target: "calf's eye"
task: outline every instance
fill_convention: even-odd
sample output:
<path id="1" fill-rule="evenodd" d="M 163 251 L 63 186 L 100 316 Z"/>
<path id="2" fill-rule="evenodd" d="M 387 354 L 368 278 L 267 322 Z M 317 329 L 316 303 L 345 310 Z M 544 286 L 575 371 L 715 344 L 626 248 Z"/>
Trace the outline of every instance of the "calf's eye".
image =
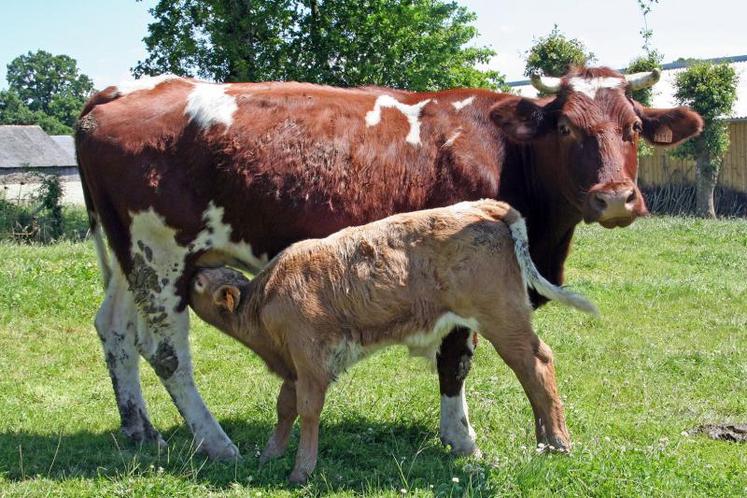
<path id="1" fill-rule="evenodd" d="M 560 123 L 559 126 L 559 133 L 564 136 L 566 136 L 570 135 L 571 131 L 570 127 L 565 123 Z"/>
<path id="2" fill-rule="evenodd" d="M 643 131 L 642 128 L 642 123 L 641 121 L 638 121 L 634 122 L 632 127 L 634 132 L 636 133 L 640 133 Z"/>

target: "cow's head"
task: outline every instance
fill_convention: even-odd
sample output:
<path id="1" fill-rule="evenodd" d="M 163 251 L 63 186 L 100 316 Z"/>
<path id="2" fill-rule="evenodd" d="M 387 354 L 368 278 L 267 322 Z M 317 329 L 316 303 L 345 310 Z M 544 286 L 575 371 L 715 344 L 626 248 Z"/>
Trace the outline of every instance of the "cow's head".
<path id="1" fill-rule="evenodd" d="M 627 226 L 639 216 L 647 214 L 645 202 L 637 186 L 637 142 L 641 136 L 654 145 L 673 145 L 698 134 L 704 123 L 698 114 L 686 108 L 660 109 L 648 108 L 632 99 L 631 91 L 649 87 L 659 80 L 660 71 L 625 75 L 608 68 L 582 68 L 573 70 L 562 78 L 536 77 L 532 79 L 533 86 L 552 97 L 537 99 L 515 97 L 497 103 L 491 111 L 491 118 L 513 142 L 532 143 L 540 181 L 558 191 L 568 202 L 578 210 L 586 222 L 598 222 L 605 227 Z"/>

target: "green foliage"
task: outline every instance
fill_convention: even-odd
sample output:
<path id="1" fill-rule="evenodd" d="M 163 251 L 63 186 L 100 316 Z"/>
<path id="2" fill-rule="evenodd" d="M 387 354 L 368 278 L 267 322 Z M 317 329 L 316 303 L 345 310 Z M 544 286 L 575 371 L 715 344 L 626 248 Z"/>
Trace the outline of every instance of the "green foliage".
<path id="1" fill-rule="evenodd" d="M 475 15 L 456 3 L 439 0 L 268 0 L 256 2 L 238 2 L 231 0 L 162 0 L 150 11 L 155 18 L 145 39 L 149 55 L 133 69 L 135 75 L 169 72 L 221 81 L 299 80 L 343 86 L 382 85 L 418 90 L 430 90 L 460 86 L 497 88 L 505 83 L 497 72 L 480 70 L 474 66 L 488 61 L 495 53 L 488 48 L 468 46 L 478 34 L 473 25 Z"/>
<path id="2" fill-rule="evenodd" d="M 0 124 L 13 125 L 38 125 L 51 135 L 71 134 L 73 129 L 56 118 L 41 111 L 32 111 L 22 100 L 18 93 L 13 90 L 0 91 Z"/>
<path id="3" fill-rule="evenodd" d="M 556 24 L 551 32 L 546 36 L 535 39 L 533 45 L 526 54 L 525 76 L 540 74 L 557 77 L 563 76 L 573 66 L 584 66 L 594 62 L 595 58 L 594 54 L 588 50 L 579 39 L 569 38 L 561 32 Z"/>
<path id="4" fill-rule="evenodd" d="M 66 55 L 54 55 L 42 50 L 15 57 L 7 66 L 7 79 L 10 89 L 0 92 L 0 124 L 39 125 L 49 134 L 71 134 L 77 117 L 87 98 L 94 89 L 91 79 L 80 72 L 74 59 Z"/>
<path id="5" fill-rule="evenodd" d="M 676 153 L 681 157 L 696 159 L 704 154 L 710 156 L 712 167 L 717 171 L 722 158 L 729 146 L 729 139 L 727 126 L 721 118 L 729 116 L 732 112 L 737 96 L 737 89 L 738 77 L 734 68 L 727 64 L 714 64 L 706 62 L 696 62 L 677 75 L 675 83 L 676 90 L 675 97 L 680 104 L 689 106 L 703 117 L 705 124 L 704 132 L 696 139 L 686 142 L 676 149 Z"/>
<path id="6" fill-rule="evenodd" d="M 86 211 L 83 207 L 69 206 L 62 206 L 63 191 L 60 179 L 57 175 L 39 175 L 25 183 L 39 181 L 39 187 L 35 194 L 29 199 L 14 198 L 5 188 L 0 192 L 0 240 L 13 240 L 19 242 L 49 243 L 61 240 L 79 240 L 85 237 L 88 229 L 88 223 Z"/>
<path id="7" fill-rule="evenodd" d="M 606 230 L 590 225 L 578 226 L 568 267 L 567 282 L 587 294 L 602 308 L 602 319 L 593 319 L 551 303 L 534 314 L 535 329 L 554 351 L 558 383 L 574 445 L 571 456 L 536 454 L 531 408 L 516 377 L 486 341 L 479 343 L 466 387 L 471 417 L 484 458 L 452 458 L 438 440 L 438 383 L 435 373 L 403 348 L 388 348 L 351 368 L 329 391 L 322 417 L 319 466 L 306 487 L 292 489 L 285 480 L 293 464 L 299 433 L 296 425 L 286 456 L 260 466 L 256 453 L 273 429 L 278 383 L 255 354 L 194 318 L 190 338 L 199 391 L 244 455 L 238 462 L 211 462 L 194 453 L 191 434 L 150 366 L 141 362 L 143 390 L 155 424 L 170 443 L 167 451 L 125 442 L 119 431 L 119 418 L 93 318 L 103 298 L 93 243 L 34 246 L 0 243 L 0 375 L 0 495 L 93 497 L 106 496 L 315 497 L 538 497 L 743 496 L 747 483 L 747 453 L 743 444 L 714 441 L 702 435 L 682 434 L 703 423 L 745 423 L 747 406 L 744 352 L 747 348 L 747 281 L 741 277 L 747 257 L 747 220 L 703 221 L 687 218 L 649 217 L 624 230 Z"/>

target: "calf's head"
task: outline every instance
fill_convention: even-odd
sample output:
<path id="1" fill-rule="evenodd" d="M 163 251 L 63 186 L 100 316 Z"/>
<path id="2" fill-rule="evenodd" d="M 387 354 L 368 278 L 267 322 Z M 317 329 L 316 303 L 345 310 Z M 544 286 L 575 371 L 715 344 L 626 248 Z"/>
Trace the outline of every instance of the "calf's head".
<path id="1" fill-rule="evenodd" d="M 700 116 L 687 108 L 655 109 L 646 107 L 631 98 L 631 92 L 654 85 L 660 76 L 659 71 L 625 75 L 608 68 L 582 68 L 573 70 L 561 78 L 538 77 L 532 78 L 533 86 L 552 97 L 536 99 L 516 97 L 499 102 L 491 110 L 491 118 L 512 142 L 531 144 L 538 178 L 545 189 L 555 191 L 574 207 L 587 223 L 596 222 L 607 228 L 630 225 L 638 216 L 648 214 L 645 202 L 637 185 L 638 164 L 637 157 L 637 144 L 640 137 L 655 145 L 674 145 L 700 133 L 704 124 Z"/>
<path id="2" fill-rule="evenodd" d="M 201 319 L 221 330 L 230 334 L 234 334 L 240 329 L 241 315 L 240 311 L 245 298 L 249 295 L 250 281 L 239 272 L 222 266 L 221 268 L 207 268 L 199 269 L 191 281 L 190 290 L 190 306 Z"/>

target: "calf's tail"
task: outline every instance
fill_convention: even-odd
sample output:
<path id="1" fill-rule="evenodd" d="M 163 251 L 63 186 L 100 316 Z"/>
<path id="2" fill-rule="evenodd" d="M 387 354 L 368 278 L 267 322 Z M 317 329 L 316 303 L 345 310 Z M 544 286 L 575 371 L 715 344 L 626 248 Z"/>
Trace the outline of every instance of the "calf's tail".
<path id="1" fill-rule="evenodd" d="M 503 220 L 508 224 L 514 244 L 514 252 L 526 284 L 541 295 L 595 316 L 599 316 L 599 311 L 594 304 L 582 295 L 552 284 L 541 275 L 532 260 L 529 251 L 527 230 L 525 220 L 515 209 L 511 208 Z"/>

